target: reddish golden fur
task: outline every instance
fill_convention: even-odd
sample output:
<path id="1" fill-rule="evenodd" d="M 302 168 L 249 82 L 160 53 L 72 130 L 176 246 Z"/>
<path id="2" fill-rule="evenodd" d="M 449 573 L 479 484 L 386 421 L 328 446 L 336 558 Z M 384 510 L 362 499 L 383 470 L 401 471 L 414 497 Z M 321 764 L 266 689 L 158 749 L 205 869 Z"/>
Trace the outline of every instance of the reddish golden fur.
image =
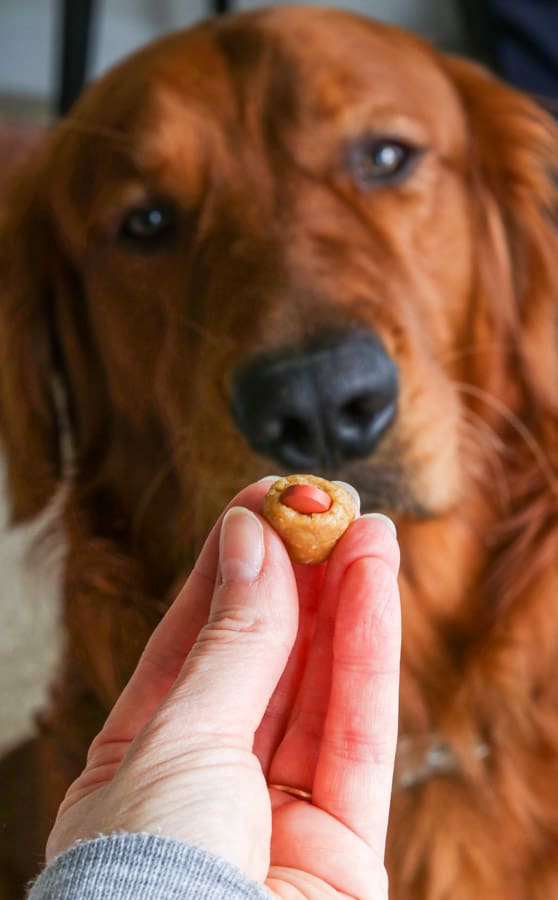
<path id="1" fill-rule="evenodd" d="M 366 507 L 382 508 L 396 518 L 401 542 L 404 620 L 401 731 L 404 736 L 436 732 L 452 745 L 461 770 L 394 794 L 389 856 L 393 900 L 542 900 L 558 896 L 558 590 L 556 302 L 558 298 L 558 238 L 550 218 L 557 198 L 551 170 L 558 156 L 556 126 L 536 105 L 473 65 L 437 53 L 407 34 L 342 14 L 285 8 L 210 24 L 166 40 L 134 57 L 90 90 L 13 189 L 3 227 L 0 311 L 0 421 L 16 521 L 36 514 L 52 495 L 61 478 L 59 438 L 48 371 L 56 364 L 68 395 L 76 458 L 64 514 L 70 544 L 64 585 L 70 651 L 49 719 L 44 753 L 69 778 L 103 713 L 117 695 L 155 621 L 174 594 L 215 515 L 238 487 L 275 467 L 251 453 L 233 424 L 226 404 L 231 370 L 255 352 L 297 341 L 318 329 L 355 325 L 374 329 L 399 367 L 401 392 L 397 419 L 372 457 L 336 474 L 359 487 Z M 343 143 L 369 128 L 404 136 L 428 148 L 414 174 L 400 185 L 363 195 L 341 167 Z M 113 237 L 122 210 L 145 191 L 172 198 L 184 212 L 175 248 L 144 257 L 124 250 Z M 491 748 L 486 760 L 474 757 L 479 741 Z"/>

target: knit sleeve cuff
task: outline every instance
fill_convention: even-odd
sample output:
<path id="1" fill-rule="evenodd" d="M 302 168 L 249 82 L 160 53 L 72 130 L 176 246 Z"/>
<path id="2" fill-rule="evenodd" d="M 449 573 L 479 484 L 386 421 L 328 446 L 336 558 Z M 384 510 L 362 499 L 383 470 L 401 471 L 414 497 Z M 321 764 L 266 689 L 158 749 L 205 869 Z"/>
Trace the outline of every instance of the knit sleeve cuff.
<path id="1" fill-rule="evenodd" d="M 28 892 L 28 900 L 155 900 L 188 900 L 194 898 L 206 900 L 269 900 L 270 894 L 266 889 L 249 879 L 238 869 L 227 861 L 193 846 L 168 838 L 145 834 L 113 834 L 77 844 L 54 859 L 39 876 Z"/>

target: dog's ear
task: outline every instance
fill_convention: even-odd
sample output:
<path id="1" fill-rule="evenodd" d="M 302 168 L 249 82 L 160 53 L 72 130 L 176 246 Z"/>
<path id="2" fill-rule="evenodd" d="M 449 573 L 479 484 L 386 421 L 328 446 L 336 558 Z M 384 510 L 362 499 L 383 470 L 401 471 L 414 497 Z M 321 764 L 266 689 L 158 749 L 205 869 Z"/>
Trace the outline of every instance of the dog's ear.
<path id="1" fill-rule="evenodd" d="M 528 97 L 505 84 L 480 66 L 457 58 L 445 57 L 446 69 L 460 96 L 467 120 L 468 138 L 468 174 L 475 211 L 476 250 L 480 292 L 486 305 L 479 318 L 488 317 L 487 327 L 493 344 L 513 349 L 514 375 L 522 380 L 528 402 L 534 404 L 534 415 L 558 411 L 558 356 L 557 333 L 558 293 L 558 126 L 553 117 Z"/>
<path id="2" fill-rule="evenodd" d="M 61 456 L 59 426 L 53 386 L 54 372 L 52 321 L 52 301 L 59 264 L 59 255 L 49 209 L 42 199 L 40 186 L 45 176 L 45 153 L 40 151 L 15 175 L 4 199 L 0 220 L 0 446 L 7 474 L 8 497 L 14 522 L 30 517 L 43 510 L 56 491 L 61 475 Z"/>

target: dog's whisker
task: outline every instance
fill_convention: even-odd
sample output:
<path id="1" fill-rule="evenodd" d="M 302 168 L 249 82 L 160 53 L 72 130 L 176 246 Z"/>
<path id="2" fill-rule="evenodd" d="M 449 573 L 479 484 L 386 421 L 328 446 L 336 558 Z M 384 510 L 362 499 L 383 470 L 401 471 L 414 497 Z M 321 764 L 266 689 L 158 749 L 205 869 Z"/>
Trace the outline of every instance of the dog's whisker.
<path id="1" fill-rule="evenodd" d="M 224 334 L 217 334 L 196 322 L 189 316 L 185 313 L 174 313 L 172 320 L 173 324 L 178 327 L 183 327 L 210 343 L 216 346 L 228 345 L 232 348 L 238 347 L 238 342 L 228 335 Z"/>
<path id="2" fill-rule="evenodd" d="M 180 462 L 190 449 L 191 429 L 184 428 L 179 431 L 166 459 L 156 471 L 140 497 L 134 511 L 131 528 L 133 534 L 138 535 L 150 504 L 165 481 L 172 473 L 176 466 Z"/>
<path id="3" fill-rule="evenodd" d="M 505 465 L 502 456 L 506 449 L 504 444 L 494 429 L 479 416 L 471 410 L 467 410 L 461 425 L 461 442 L 465 451 L 463 457 L 473 477 L 480 481 L 485 480 L 485 468 L 489 470 L 499 498 L 499 504 L 502 509 L 509 509 L 511 501 L 511 491 Z M 472 464 L 471 459 L 477 463 L 477 468 Z"/>
<path id="4" fill-rule="evenodd" d="M 445 366 L 466 358 L 497 350 L 498 351 L 505 350 L 507 345 L 499 341 L 487 341 L 472 344 L 461 347 L 441 357 L 441 364 Z"/>
<path id="5" fill-rule="evenodd" d="M 496 397 L 485 390 L 469 383 L 453 381 L 453 386 L 460 392 L 476 398 L 498 413 L 517 433 L 531 452 L 554 495 L 558 498 L 558 478 L 555 473 L 548 457 L 540 443 L 531 431 L 512 410 Z"/>

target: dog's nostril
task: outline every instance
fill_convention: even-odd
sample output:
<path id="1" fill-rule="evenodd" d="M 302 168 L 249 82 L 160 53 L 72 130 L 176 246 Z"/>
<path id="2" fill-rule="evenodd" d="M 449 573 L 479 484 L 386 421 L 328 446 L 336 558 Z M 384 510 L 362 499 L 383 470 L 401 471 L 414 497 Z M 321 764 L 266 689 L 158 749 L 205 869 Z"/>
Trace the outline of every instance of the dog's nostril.
<path id="1" fill-rule="evenodd" d="M 282 439 L 286 442 L 298 446 L 303 450 L 309 450 L 312 440 L 312 436 L 308 425 L 299 419 L 290 417 L 285 419 L 281 434 Z"/>
<path id="2" fill-rule="evenodd" d="M 309 449 L 312 443 L 312 433 L 308 424 L 301 419 L 289 416 L 283 419 L 277 418 L 264 419 L 261 423 L 259 434 L 259 439 L 270 444 L 274 444 L 278 442 L 297 446 L 304 450 Z"/>
<path id="3" fill-rule="evenodd" d="M 339 414 L 347 424 L 360 425 L 363 421 L 367 421 L 375 414 L 377 406 L 377 399 L 369 395 L 364 394 L 351 399 L 342 405 L 339 410 Z"/>
<path id="4" fill-rule="evenodd" d="M 315 423 L 310 424 L 302 418 L 286 417 L 280 434 L 274 443 L 275 453 L 291 466 L 305 467 L 313 465 L 318 451 L 317 444 L 319 439 L 316 432 Z"/>

